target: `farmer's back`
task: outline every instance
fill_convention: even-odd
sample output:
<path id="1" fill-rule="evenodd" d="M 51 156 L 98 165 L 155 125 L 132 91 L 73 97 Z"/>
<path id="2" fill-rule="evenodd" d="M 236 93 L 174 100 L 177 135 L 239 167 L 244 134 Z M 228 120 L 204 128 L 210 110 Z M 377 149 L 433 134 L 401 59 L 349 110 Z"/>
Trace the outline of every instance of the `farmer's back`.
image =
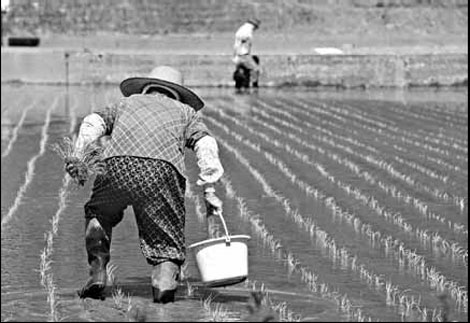
<path id="1" fill-rule="evenodd" d="M 136 94 L 129 97 L 122 98 L 119 103 L 99 113 L 106 122 L 107 132 L 112 135 L 111 139 L 105 149 L 104 154 L 105 158 L 116 156 L 127 156 L 146 157 L 165 160 L 175 166 L 181 174 L 185 175 L 184 160 L 184 150 L 186 145 L 191 146 L 191 141 L 187 142 L 188 139 L 198 137 L 198 133 L 207 133 L 206 127 L 200 122 L 199 117 L 191 107 L 187 105 L 159 94 L 154 96 Z"/>

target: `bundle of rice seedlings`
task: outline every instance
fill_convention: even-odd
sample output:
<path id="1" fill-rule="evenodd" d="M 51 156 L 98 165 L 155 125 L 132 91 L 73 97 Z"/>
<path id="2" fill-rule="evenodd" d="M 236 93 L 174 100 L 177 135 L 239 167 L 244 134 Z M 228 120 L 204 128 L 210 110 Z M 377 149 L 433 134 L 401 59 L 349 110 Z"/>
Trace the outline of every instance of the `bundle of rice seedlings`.
<path id="1" fill-rule="evenodd" d="M 85 146 L 84 151 L 81 157 L 77 157 L 73 155 L 74 149 L 74 143 L 72 139 L 65 137 L 62 142 L 52 145 L 52 150 L 56 152 L 62 159 L 65 165 L 65 169 L 67 172 L 73 179 L 78 186 L 83 186 L 92 175 L 97 174 L 104 174 L 104 164 L 101 159 L 101 155 L 103 148 L 95 142 L 92 142 Z"/>

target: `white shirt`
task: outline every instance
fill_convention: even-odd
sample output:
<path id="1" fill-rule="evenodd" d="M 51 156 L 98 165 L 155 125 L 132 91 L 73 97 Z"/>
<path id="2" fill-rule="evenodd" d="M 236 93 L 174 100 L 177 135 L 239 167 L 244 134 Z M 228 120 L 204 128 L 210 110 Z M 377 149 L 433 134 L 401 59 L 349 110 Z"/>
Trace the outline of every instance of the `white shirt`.
<path id="1" fill-rule="evenodd" d="M 236 56 L 239 55 L 245 55 L 250 54 L 251 50 L 253 34 L 254 29 L 254 25 L 250 23 L 246 22 L 239 28 L 235 34 L 234 53 Z"/>

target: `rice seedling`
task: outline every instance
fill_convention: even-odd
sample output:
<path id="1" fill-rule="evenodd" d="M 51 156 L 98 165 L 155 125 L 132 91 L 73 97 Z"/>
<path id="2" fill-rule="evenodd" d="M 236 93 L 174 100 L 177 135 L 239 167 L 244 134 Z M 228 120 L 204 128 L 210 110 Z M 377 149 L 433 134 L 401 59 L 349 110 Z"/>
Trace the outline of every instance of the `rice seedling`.
<path id="1" fill-rule="evenodd" d="M 213 294 L 210 294 L 209 296 L 204 299 L 201 300 L 203 309 L 208 313 L 211 319 L 209 320 L 212 322 L 221 322 L 228 321 L 228 313 L 226 309 L 219 303 L 214 304 L 214 298 Z"/>
<path id="2" fill-rule="evenodd" d="M 113 302 L 112 307 L 122 314 L 126 315 L 130 321 L 136 321 L 140 322 L 143 318 L 144 322 L 146 316 L 142 309 L 137 307 L 132 304 L 132 298 L 129 293 L 125 293 L 119 285 L 118 280 L 116 275 L 117 265 L 111 262 L 109 262 L 106 267 L 107 277 L 107 285 L 111 287 L 111 294 Z"/>
<path id="3" fill-rule="evenodd" d="M 44 288 L 46 292 L 47 302 L 49 306 L 49 316 L 48 320 L 51 322 L 55 322 L 59 321 L 59 317 L 58 308 L 59 304 L 56 292 L 57 288 L 54 283 L 53 279 L 53 275 L 51 271 L 51 267 L 52 261 L 50 258 L 51 257 L 52 247 L 48 248 L 47 245 L 40 255 L 40 264 L 39 272 L 40 276 L 40 283 Z M 52 233 L 48 232 L 45 236 L 47 241 L 49 241 L 48 245 L 51 246 L 52 237 Z"/>
<path id="4" fill-rule="evenodd" d="M 117 265 L 116 265 L 111 261 L 107 264 L 106 268 L 107 276 L 107 285 L 109 285 L 113 287 L 117 286 L 118 281 L 116 276 L 115 273 L 117 269 Z"/>
<path id="5" fill-rule="evenodd" d="M 130 298 L 129 294 L 126 295 L 122 290 L 121 288 L 117 286 L 113 288 L 112 293 L 113 303 L 113 307 L 118 310 L 127 312 L 128 307 L 124 305 L 128 305 L 130 302 Z"/>
<path id="6" fill-rule="evenodd" d="M 73 170 L 70 175 L 78 186 L 83 186 L 89 180 L 92 175 L 104 173 L 104 166 L 101 160 L 102 147 L 97 142 L 92 142 L 86 145 L 80 157 L 76 157 L 74 153 L 74 141 L 66 136 L 61 143 L 57 143 L 52 146 L 52 150 L 56 152 L 63 161 L 66 166 L 71 166 Z"/>
<path id="7" fill-rule="evenodd" d="M 184 282 L 186 285 L 186 294 L 188 297 L 192 297 L 194 295 L 194 291 L 195 291 L 197 287 L 189 282 L 190 274 L 189 275 L 188 265 L 189 264 L 185 263 L 181 266 L 180 277 L 180 281 Z"/>
<path id="8" fill-rule="evenodd" d="M 56 294 L 56 287 L 53 281 L 53 276 L 51 268 L 54 236 L 58 235 L 58 225 L 60 220 L 60 216 L 66 207 L 66 200 L 68 196 L 69 177 L 64 177 L 62 186 L 59 192 L 59 207 L 57 211 L 51 219 L 51 230 L 46 233 L 45 236 L 46 245 L 40 257 L 40 267 L 39 271 L 41 280 L 41 285 L 45 288 L 47 295 L 47 300 L 50 310 L 49 320 L 55 322 L 59 320 L 58 307 L 60 303 L 58 302 Z"/>

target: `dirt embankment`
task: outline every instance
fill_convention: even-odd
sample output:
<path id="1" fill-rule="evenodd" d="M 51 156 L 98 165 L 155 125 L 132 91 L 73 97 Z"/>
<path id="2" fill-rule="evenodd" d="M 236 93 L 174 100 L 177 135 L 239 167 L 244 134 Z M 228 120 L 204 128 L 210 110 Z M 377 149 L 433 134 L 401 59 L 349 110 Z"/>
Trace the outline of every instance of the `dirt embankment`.
<path id="1" fill-rule="evenodd" d="M 251 1 L 241 0 L 158 0 L 151 1 L 139 0 L 108 0 L 83 2 L 52 0 L 34 3 L 30 1 L 17 0 L 12 2 L 11 8 L 3 18 L 3 30 L 8 34 L 45 35 L 49 34 L 90 35 L 98 33 L 121 33 L 131 35 L 155 35 L 197 33 L 213 34 L 217 33 L 232 32 L 249 17 L 259 17 L 262 22 L 262 30 L 278 33 L 288 33 L 292 30 L 303 30 L 317 36 L 328 35 L 332 36 L 355 35 L 365 37 L 374 35 L 397 34 L 422 36 L 438 34 L 457 35 L 467 34 L 468 16 L 468 2 L 464 0 L 305 0 L 280 1 L 258 0 Z"/>
<path id="2" fill-rule="evenodd" d="M 463 0 L 316 0 L 271 1 L 265 0 L 162 0 L 148 1 L 114 0 L 92 1 L 84 5 L 80 2 L 50 0 L 35 7 L 24 1 L 17 1 L 4 18 L 4 36 L 19 35 L 31 35 L 40 37 L 40 45 L 35 50 L 2 47 L 2 82 L 16 80 L 31 82 L 66 82 L 65 77 L 72 83 L 115 83 L 126 77 L 151 68 L 155 64 L 176 64 L 185 74 L 190 85 L 223 86 L 232 84 L 231 74 L 233 67 L 230 60 L 234 31 L 247 18 L 255 16 L 262 20 L 261 28 L 255 32 L 253 51 L 262 58 L 262 77 L 264 85 L 321 85 L 341 87 L 403 86 L 450 86 L 467 84 L 468 26 L 468 2 Z M 332 47 L 342 50 L 344 55 L 318 55 L 317 48 Z M 64 53 L 70 53 L 67 61 Z M 46 59 L 52 55 L 52 62 Z M 28 71 L 21 70 L 28 65 Z"/>

